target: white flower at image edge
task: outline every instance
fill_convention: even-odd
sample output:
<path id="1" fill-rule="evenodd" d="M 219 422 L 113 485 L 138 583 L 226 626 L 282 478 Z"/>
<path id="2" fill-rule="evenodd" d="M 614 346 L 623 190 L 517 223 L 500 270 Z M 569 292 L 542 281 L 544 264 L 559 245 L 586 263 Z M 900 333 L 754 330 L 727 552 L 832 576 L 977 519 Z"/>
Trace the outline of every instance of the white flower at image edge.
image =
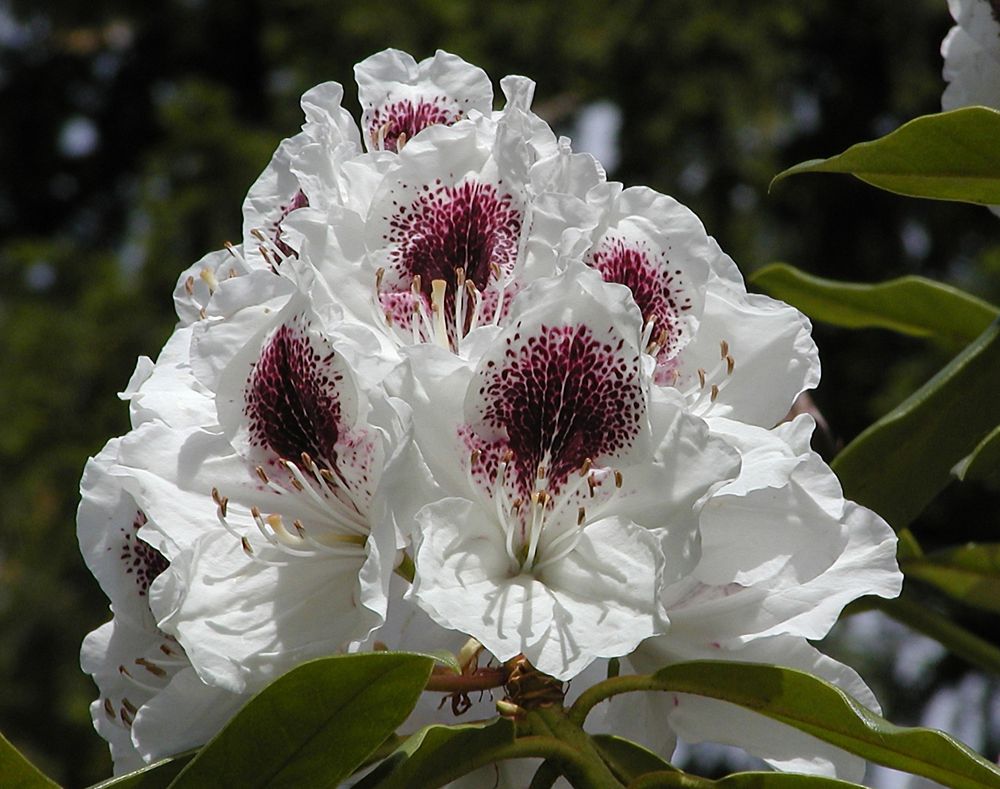
<path id="1" fill-rule="evenodd" d="M 113 619 L 89 634 L 81 647 L 81 667 L 94 678 L 101 694 L 90 707 L 96 730 L 109 741 L 116 775 L 137 769 L 146 763 L 204 744 L 238 709 L 247 698 L 202 684 L 179 643 L 157 627 L 148 605 L 149 586 L 167 569 L 168 563 L 161 553 L 144 540 L 148 519 L 108 471 L 116 457 L 120 440 L 114 439 L 87 465 L 81 485 L 82 499 L 78 516 L 78 535 L 83 556 L 111 601 Z M 185 726 L 177 726 L 177 719 L 184 718 Z"/>
<path id="2" fill-rule="evenodd" d="M 603 283 L 597 273 L 579 265 L 558 278 L 538 281 L 519 296 L 512 310 L 516 317 L 473 364 L 428 347 L 413 349 L 399 393 L 413 408 L 415 438 L 437 487 L 416 516 L 414 597 L 440 625 L 472 634 L 502 661 L 523 653 L 537 669 L 560 679 L 572 678 L 596 658 L 625 655 L 644 639 L 665 631 L 669 624 L 659 597 L 664 584 L 682 577 L 697 559 L 698 502 L 713 486 L 736 474 L 739 458 L 723 441 L 711 438 L 703 421 L 684 412 L 680 397 L 651 388 L 652 359 L 640 351 L 642 320 L 627 289 Z"/>

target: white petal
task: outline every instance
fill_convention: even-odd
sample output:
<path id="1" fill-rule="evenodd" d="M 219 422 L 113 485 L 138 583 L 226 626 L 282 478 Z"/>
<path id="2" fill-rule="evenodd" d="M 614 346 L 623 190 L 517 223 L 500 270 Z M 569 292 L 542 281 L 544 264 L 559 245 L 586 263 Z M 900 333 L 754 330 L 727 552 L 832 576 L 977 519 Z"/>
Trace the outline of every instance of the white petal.
<path id="1" fill-rule="evenodd" d="M 711 741 L 738 746 L 781 770 L 831 776 L 850 781 L 859 781 L 864 777 L 865 761 L 813 737 L 764 716 L 722 701 L 693 694 L 666 694 L 671 700 L 668 725 L 683 739 L 689 742 Z M 761 639 L 736 650 L 721 650 L 707 644 L 699 646 L 675 642 L 671 635 L 645 642 L 631 659 L 637 670 L 650 672 L 678 660 L 725 659 L 743 662 L 775 664 L 811 673 L 837 685 L 877 711 L 878 707 L 869 689 L 854 671 L 820 653 L 802 639 L 791 637 Z"/>
<path id="2" fill-rule="evenodd" d="M 88 461 L 81 484 L 82 499 L 77 516 L 77 532 L 81 551 L 89 568 L 110 600 L 116 615 L 139 629 L 154 627 L 147 597 L 149 583 L 166 567 L 166 561 L 160 553 L 140 537 L 139 530 L 148 520 L 133 498 L 123 490 L 122 484 L 110 474 L 110 468 L 117 458 L 120 439 L 112 439 L 98 456 Z"/>
<path id="3" fill-rule="evenodd" d="M 185 668 L 178 672 L 166 687 L 139 710 L 132 727 L 133 737 L 144 761 L 151 762 L 201 746 L 218 733 L 248 699 L 248 695 L 239 695 L 203 683 L 192 668 Z"/>
<path id="4" fill-rule="evenodd" d="M 223 532 L 206 535 L 194 545 L 193 550 L 174 559 L 169 570 L 160 576 L 151 589 L 151 603 L 163 629 L 176 635 L 203 680 L 235 693 L 255 690 L 304 660 L 340 652 L 353 641 L 363 640 L 382 618 L 361 604 L 358 577 L 365 558 L 359 549 L 357 557 L 329 557 L 264 565 L 247 557 L 231 534 Z M 279 562 L 283 557 L 277 551 L 258 551 L 262 559 Z"/>
<path id="5" fill-rule="evenodd" d="M 716 274 L 709 280 L 704 312 L 696 335 L 678 358 L 678 387 L 695 395 L 695 403 L 699 413 L 728 417 L 770 428 L 785 416 L 799 393 L 819 384 L 818 352 L 811 336 L 811 325 L 806 317 L 788 305 L 761 295 L 747 293 L 740 274 L 730 259 L 719 251 L 713 240 L 718 257 L 712 262 Z M 723 340 L 734 363 L 732 373 L 720 349 Z M 706 371 L 706 384 L 700 387 L 698 369 Z M 713 401 L 710 396 L 712 384 L 719 388 Z"/>
<path id="6" fill-rule="evenodd" d="M 386 149 L 394 151 L 401 147 L 399 138 L 402 133 L 408 141 L 430 124 L 450 124 L 474 110 L 484 113 L 490 112 L 492 101 L 492 84 L 484 71 L 467 63 L 459 57 L 438 49 L 434 56 L 417 63 L 409 54 L 393 49 L 387 49 L 368 58 L 355 66 L 355 75 L 359 88 L 359 100 L 363 109 L 362 124 L 369 149 Z"/>

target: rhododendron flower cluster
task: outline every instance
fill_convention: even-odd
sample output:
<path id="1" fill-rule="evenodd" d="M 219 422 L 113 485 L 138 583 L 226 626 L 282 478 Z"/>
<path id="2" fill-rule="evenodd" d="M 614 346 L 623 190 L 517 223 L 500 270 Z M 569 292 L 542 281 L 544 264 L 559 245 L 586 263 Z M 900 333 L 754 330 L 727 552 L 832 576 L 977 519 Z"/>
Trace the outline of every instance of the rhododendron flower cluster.
<path id="1" fill-rule="evenodd" d="M 697 657 L 778 663 L 814 672 L 876 706 L 859 677 L 807 644 L 827 633 L 845 604 L 862 595 L 894 596 L 900 589 L 893 532 L 877 514 L 844 499 L 836 477 L 808 445 L 814 425 L 809 415 L 783 421 L 797 395 L 819 383 L 819 364 L 808 321 L 789 305 L 747 292 L 740 273 L 692 212 L 665 194 L 608 181 L 600 163 L 555 134 L 531 109 L 533 82 L 506 76 L 499 111 L 486 73 L 443 51 L 421 62 L 389 49 L 356 66 L 361 128 L 342 105 L 343 87 L 328 82 L 305 93 L 303 131 L 284 141 L 245 199 L 243 241 L 207 256 L 181 275 L 175 297 L 179 323 L 156 362 L 142 358 L 123 396 L 131 408 L 132 430 L 109 444 L 86 468 L 79 520 L 80 547 L 111 601 L 114 619 L 86 639 L 82 662 L 101 690 L 91 710 L 98 730 L 110 741 L 118 772 L 206 741 L 254 691 L 308 658 L 370 649 L 458 650 L 472 642 L 480 666 L 518 660 L 580 692 L 618 658 L 623 670 L 645 671 Z M 602 724 L 670 755 L 675 735 L 737 743 L 778 766 L 858 778 L 859 759 L 717 702 L 675 694 L 605 707 Z M 446 721 L 456 712 L 430 690 L 412 718 Z"/>

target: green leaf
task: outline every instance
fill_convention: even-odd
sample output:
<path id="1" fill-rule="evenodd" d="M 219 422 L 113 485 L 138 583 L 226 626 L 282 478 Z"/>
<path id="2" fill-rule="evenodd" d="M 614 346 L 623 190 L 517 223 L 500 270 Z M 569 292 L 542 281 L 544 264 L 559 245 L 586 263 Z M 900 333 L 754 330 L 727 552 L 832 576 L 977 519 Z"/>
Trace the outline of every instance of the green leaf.
<path id="1" fill-rule="evenodd" d="M 662 787 L 679 787 L 683 789 L 865 789 L 861 785 L 836 779 L 809 775 L 760 771 L 731 774 L 719 780 L 712 780 L 676 772 L 663 772 L 647 774 L 629 784 L 629 789 L 658 789 Z"/>
<path id="2" fill-rule="evenodd" d="M 674 767 L 653 752 L 635 742 L 613 735 L 598 734 L 592 735 L 592 739 L 601 757 L 619 780 L 627 783 L 646 773 L 665 771 L 677 771 Z"/>
<path id="3" fill-rule="evenodd" d="M 998 426 L 979 443 L 972 453 L 961 461 L 953 471 L 959 479 L 979 482 L 995 490 L 1000 490 L 1000 426 Z"/>
<path id="4" fill-rule="evenodd" d="M 908 399 L 863 432 L 834 459 L 832 466 L 840 478 L 847 496 L 878 512 L 897 530 L 907 526 L 950 480 L 952 468 L 973 450 L 986 434 L 993 430 L 1000 420 L 1000 324 L 995 322 Z"/>
<path id="5" fill-rule="evenodd" d="M 807 673 L 775 666 L 719 661 L 698 661 L 667 666 L 651 678 L 665 690 L 689 693 L 730 702 L 791 726 L 859 756 L 889 767 L 929 778 L 953 789 L 980 789 L 984 787 L 1000 787 L 1000 768 L 942 732 L 921 728 L 905 728 L 894 725 L 872 712 L 834 686 Z"/>
<path id="6" fill-rule="evenodd" d="M 135 771 L 101 782 L 90 789 L 163 789 L 169 786 L 173 780 L 193 758 L 194 752 L 162 760 Z"/>
<path id="7" fill-rule="evenodd" d="M 453 726 L 434 725 L 423 728 L 412 735 L 372 773 L 356 785 L 356 789 L 407 789 L 418 786 L 422 789 L 441 786 L 468 772 L 462 765 L 471 757 L 481 755 L 491 750 L 514 742 L 514 724 L 506 719 L 500 718 L 490 722 Z"/>
<path id="8" fill-rule="evenodd" d="M 980 335 L 1000 313 L 997 307 L 953 287 L 916 276 L 909 276 L 878 284 L 849 283 L 812 276 L 786 264 L 772 264 L 757 271 L 751 278 L 751 283 L 774 297 L 788 302 L 813 319 L 848 328 L 883 328 L 913 336 L 932 338 L 951 345 L 966 345 Z"/>
<path id="9" fill-rule="evenodd" d="M 966 107 L 948 112 L 918 117 L 878 140 L 860 143 L 833 157 L 802 162 L 778 174 L 772 181 L 771 186 L 790 175 L 813 172 L 849 173 L 876 187 L 904 195 L 985 204 L 999 204 L 1000 197 L 1000 112 L 984 107 Z"/>
<path id="10" fill-rule="evenodd" d="M 217 786 L 260 787 L 337 786 L 406 719 L 423 689 L 434 663 L 430 657 L 403 653 L 377 652 L 317 659 L 293 669 L 256 695 L 219 734 L 211 740 L 172 783 L 171 788 Z"/>
<path id="11" fill-rule="evenodd" d="M 970 544 L 905 561 L 902 566 L 908 576 L 930 583 L 953 598 L 970 605 L 1000 614 L 1000 543 L 987 544 Z"/>
<path id="12" fill-rule="evenodd" d="M 4 736 L 0 733 L 0 784 L 7 789 L 58 789 L 58 785 L 46 776 L 16 749 Z"/>

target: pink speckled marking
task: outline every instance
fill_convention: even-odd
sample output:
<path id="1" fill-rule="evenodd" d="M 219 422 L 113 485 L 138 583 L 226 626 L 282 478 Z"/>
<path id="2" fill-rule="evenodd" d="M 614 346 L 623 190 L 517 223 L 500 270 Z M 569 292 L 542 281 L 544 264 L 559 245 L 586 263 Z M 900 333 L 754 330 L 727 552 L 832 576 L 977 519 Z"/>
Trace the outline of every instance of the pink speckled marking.
<path id="1" fill-rule="evenodd" d="M 372 112 L 367 131 L 373 147 L 378 148 L 380 133 L 382 138 L 382 149 L 397 153 L 401 134 L 405 140 L 409 140 L 426 127 L 439 124 L 450 125 L 462 117 L 461 110 L 448 108 L 445 97 L 435 97 L 430 99 L 420 99 L 415 102 L 405 99 L 375 108 Z"/>
<path id="2" fill-rule="evenodd" d="M 321 340 L 310 337 L 295 322 L 280 326 L 265 344 L 246 384 L 244 413 L 248 417 L 251 445 L 269 450 L 280 458 L 289 459 L 297 463 L 304 452 L 332 467 L 336 461 L 336 445 L 340 434 L 341 405 L 337 389 L 344 376 L 334 363 L 335 352 Z"/>
<path id="3" fill-rule="evenodd" d="M 511 195 L 502 191 L 499 185 L 468 180 L 453 186 L 442 185 L 440 179 L 432 185 L 425 185 L 410 205 L 396 205 L 395 215 L 388 217 L 389 229 L 384 239 L 389 248 L 389 268 L 380 300 L 383 308 L 395 324 L 407 328 L 412 324 L 415 298 L 422 298 L 429 309 L 432 281 L 438 279 L 446 281 L 445 317 L 451 341 L 468 332 L 471 309 L 466 312 L 465 326 L 455 327 L 454 308 L 458 269 L 463 269 L 465 278 L 474 285 L 482 298 L 481 314 L 491 315 L 497 300 L 516 264 L 523 214 Z M 415 276 L 420 276 L 421 296 L 415 296 L 411 290 Z"/>
<path id="4" fill-rule="evenodd" d="M 685 293 L 681 271 L 670 267 L 666 251 L 652 251 L 644 244 L 607 235 L 589 256 L 587 262 L 601 273 L 605 281 L 621 284 L 630 289 L 646 323 L 654 321 L 653 338 L 665 331 L 665 342 L 656 352 L 658 368 L 657 382 L 661 383 L 662 373 L 678 350 L 684 331 L 680 316 L 692 308 L 691 297 Z"/>
<path id="5" fill-rule="evenodd" d="M 287 257 L 298 257 L 298 252 L 289 246 L 282 238 L 282 223 L 293 211 L 304 207 L 308 207 L 309 203 L 307 196 L 299 189 L 287 204 L 282 204 L 279 208 L 279 216 L 271 225 L 271 231 L 270 236 L 274 242 L 275 246 Z"/>
<path id="6" fill-rule="evenodd" d="M 264 465 L 275 467 L 279 460 L 287 460 L 311 474 L 301 461 L 304 452 L 322 469 L 328 469 L 337 479 L 336 487 L 348 492 L 352 505 L 363 506 L 371 497 L 371 467 L 376 451 L 372 432 L 352 425 L 356 407 L 354 385 L 343 360 L 325 339 L 309 331 L 310 321 L 300 315 L 280 326 L 266 341 L 248 377 L 244 392 L 244 413 L 247 418 L 250 446 L 262 452 Z"/>
<path id="7" fill-rule="evenodd" d="M 508 451 L 513 455 L 508 472 L 512 472 L 511 485 L 519 496 L 528 496 L 537 485 L 538 466 L 545 466 L 545 489 L 555 497 L 571 475 L 578 471 L 587 459 L 613 459 L 631 446 L 639 432 L 646 401 L 640 380 L 640 356 L 623 353 L 625 339 L 599 341 L 586 325 L 542 326 L 529 334 L 516 331 L 508 335 L 502 356 L 487 360 L 477 374 L 478 418 L 488 429 L 506 436 L 498 441 L 480 441 L 482 471 L 495 473 L 497 458 Z M 607 334 L 615 338 L 614 329 Z"/>
<path id="8" fill-rule="evenodd" d="M 156 549 L 138 537 L 137 532 L 147 521 L 146 515 L 141 511 L 137 511 L 131 524 L 121 527 L 122 542 L 119 557 L 125 567 L 125 573 L 133 576 L 137 586 L 137 592 L 140 597 L 146 597 L 150 585 L 169 565 L 167 559 Z"/>

